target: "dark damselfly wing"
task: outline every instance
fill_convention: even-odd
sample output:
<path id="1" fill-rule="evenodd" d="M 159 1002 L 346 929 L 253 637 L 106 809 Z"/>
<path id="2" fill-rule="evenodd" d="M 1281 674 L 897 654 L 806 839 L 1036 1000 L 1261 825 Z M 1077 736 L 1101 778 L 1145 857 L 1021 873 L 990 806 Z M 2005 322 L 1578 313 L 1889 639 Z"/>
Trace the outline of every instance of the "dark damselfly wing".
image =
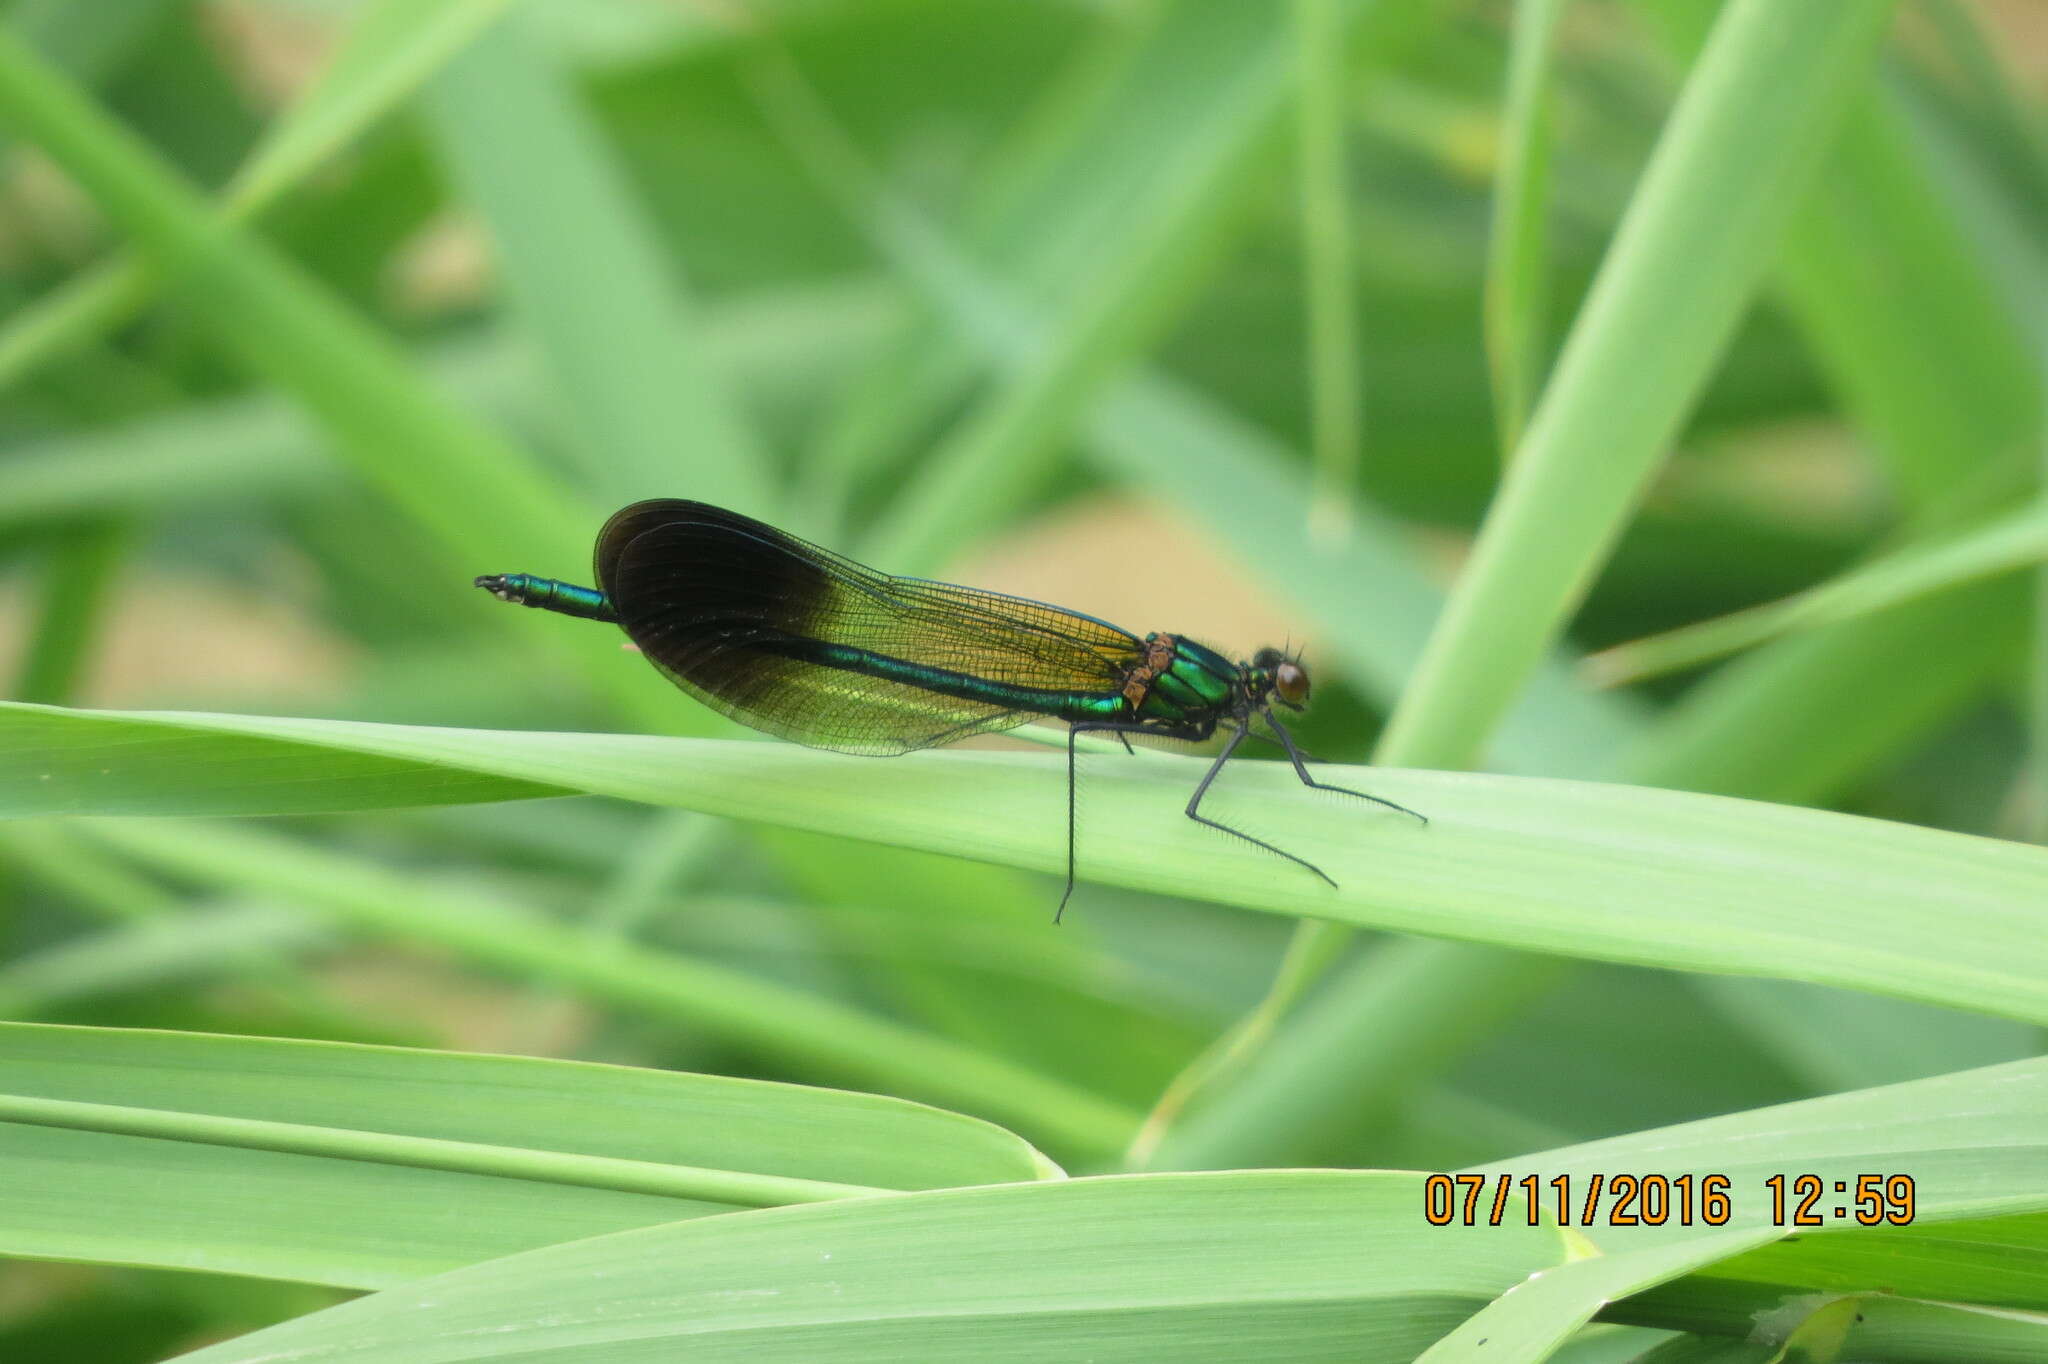
<path id="1" fill-rule="evenodd" d="M 1113 691 L 1144 650 L 1142 640 L 1110 624 L 1034 601 L 945 583 L 883 574 L 737 513 L 693 501 L 663 499 L 638 503 L 612 516 L 597 540 L 595 572 L 631 639 L 666 676 L 706 705 L 753 728 L 806 745 L 857 754 L 894 754 L 1017 726 L 1044 712 L 1023 706 L 944 695 L 897 676 L 810 661 L 820 645 L 857 649 L 919 669 L 934 669 L 1047 693 Z"/>

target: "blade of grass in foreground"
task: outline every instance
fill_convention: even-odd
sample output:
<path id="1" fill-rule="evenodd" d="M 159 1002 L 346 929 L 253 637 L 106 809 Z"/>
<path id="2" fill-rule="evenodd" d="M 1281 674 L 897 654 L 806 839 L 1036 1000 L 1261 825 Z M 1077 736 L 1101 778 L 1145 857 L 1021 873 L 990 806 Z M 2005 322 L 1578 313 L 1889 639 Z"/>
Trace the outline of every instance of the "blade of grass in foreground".
<path id="1" fill-rule="evenodd" d="M 1377 769 L 1332 774 L 1430 814 L 1430 827 L 1303 788 L 1282 764 L 1238 763 L 1219 788 L 1222 810 L 1324 866 L 1341 888 L 1279 874 L 1271 858 L 1196 826 L 1181 813 L 1201 760 L 1160 754 L 1095 762 L 1081 818 L 1083 877 L 1285 914 L 1611 960 L 1817 981 L 2048 1022 L 2048 940 L 2039 931 L 2039 904 L 2048 903 L 2048 850 L 1826 812 L 1614 785 Z M 384 759 L 387 782 L 430 787 L 456 774 L 525 783 L 527 791 L 586 791 L 1049 871 L 1065 868 L 1063 763 L 1057 755 L 963 752 L 910 754 L 883 764 L 766 743 L 671 740 L 643 736 L 472 731 L 258 717 L 96 712 L 0 705 L 0 813 L 195 813 L 200 792 L 211 812 L 271 811 L 281 790 L 316 791 L 338 755 Z M 179 856 L 180 836 L 158 825 L 159 855 Z M 110 823 L 102 837 L 136 838 Z"/>
<path id="2" fill-rule="evenodd" d="M 33 1201 L 16 1200 L 0 1233 L 0 1254 L 182 1267 L 375 1289 L 560 1239 L 787 1201 L 1055 1177 L 1058 1171 L 1016 1136 L 970 1118 L 876 1095 L 569 1061 L 168 1032 L 0 1024 L 0 1164 L 12 1189 L 36 1188 Z"/>
<path id="3" fill-rule="evenodd" d="M 1533 1364 L 1546 1359 L 1605 1305 L 1794 1233 L 1791 1229 L 1767 1227 L 1725 1232 L 1674 1245 L 1650 1247 L 1611 1255 L 1590 1255 L 1540 1272 L 1468 1319 L 1417 1358 L 1416 1364 L 1460 1364 L 1481 1357 L 1493 1364 Z"/>
<path id="4" fill-rule="evenodd" d="M 1755 1227 L 1774 1220 L 1765 1180 L 1780 1171 L 1816 1172 L 1828 1179 L 1875 1171 L 1912 1173 L 1919 1184 L 1916 1218 L 1929 1221 L 2042 1211 L 2048 1207 L 2048 1058 L 2038 1057 L 1946 1075 L 1756 1109 L 1608 1138 L 1473 1167 L 1474 1172 L 1582 1176 L 1598 1171 L 1726 1173 L 1733 1187 L 1728 1228 Z M 1605 1247 L 1618 1249 L 1692 1239 L 1714 1231 L 1695 1220 L 1690 1226 L 1673 1219 L 1669 1223 L 1607 1226 L 1596 1239 Z"/>
<path id="5" fill-rule="evenodd" d="M 1279 1171 L 1212 1175 L 1126 1176 L 928 1193 L 744 1213 L 570 1243 L 411 1284 L 180 1357 L 182 1364 L 233 1364 L 291 1357 L 401 1364 L 451 1358 L 577 1364 L 608 1358 L 885 1361 L 992 1358 L 1224 1361 L 1340 1358 L 1372 1364 L 1402 1364 L 1487 1301 L 1564 1256 L 1555 1228 L 1433 1228 L 1421 1218 L 1421 1177 L 1401 1172 Z"/>
<path id="6" fill-rule="evenodd" d="M 2035 1213 L 2048 1202 L 2048 1060 L 2036 1059 L 1743 1112 L 1490 1163 L 1469 1173 L 1515 1180 L 1535 1171 L 1546 1181 L 1563 1176 L 1582 1198 L 1593 1172 L 1680 1175 L 1726 1177 L 1729 1202 L 1725 1229 L 1678 1217 L 1662 1225 L 1602 1226 L 1587 1232 L 1608 1254 L 1545 1273 L 1525 1289 L 1504 1296 L 1444 1341 L 1443 1364 L 1469 1357 L 1474 1340 L 1498 1326 L 1511 1341 L 1525 1332 L 1547 1338 L 1588 1319 L 1613 1300 L 1786 1235 L 1773 1222 L 1768 1177 L 1794 1170 L 1852 1183 L 1860 1172 L 1904 1173 L 1915 1181 L 1917 1220 L 1924 1224 L 1995 1214 Z M 1986 1284 L 1980 1274 L 1969 1288 L 1941 1277 L 1940 1264 L 1913 1240 L 1859 1229 L 1812 1237 L 1757 1254 L 1847 1258 L 1857 1267 L 1847 1276 L 1786 1284 L 1785 1293 L 1867 1282 L 1874 1271 L 1896 1292 L 1974 1301 Z M 1685 1286 L 1676 1283 L 1658 1294 L 1659 1309 L 1624 1307 L 1619 1319 L 1675 1328 L 1688 1326 Z"/>

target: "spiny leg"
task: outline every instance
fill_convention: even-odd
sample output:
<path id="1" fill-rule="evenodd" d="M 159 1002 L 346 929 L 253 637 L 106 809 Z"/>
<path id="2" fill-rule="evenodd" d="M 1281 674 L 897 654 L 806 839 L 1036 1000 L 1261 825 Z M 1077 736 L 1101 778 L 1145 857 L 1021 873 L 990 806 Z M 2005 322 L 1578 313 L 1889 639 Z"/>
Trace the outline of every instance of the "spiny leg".
<path id="1" fill-rule="evenodd" d="M 1185 811 L 1187 816 L 1199 823 L 1229 834 L 1295 863 L 1311 872 L 1336 889 L 1337 883 L 1318 866 L 1271 843 L 1200 814 L 1199 806 L 1210 785 L 1237 748 L 1251 733 L 1248 721 L 1241 723 L 1204 775 L 1191 797 Z"/>
<path id="2" fill-rule="evenodd" d="M 1318 782 L 1308 772 L 1304 760 L 1306 756 L 1295 743 L 1291 734 L 1270 712 L 1263 712 L 1263 717 L 1272 728 L 1286 751 L 1297 775 L 1303 784 L 1312 788 L 1352 795 L 1411 816 L 1426 826 L 1429 822 L 1427 817 L 1393 801 L 1354 789 Z"/>
<path id="3" fill-rule="evenodd" d="M 1055 924 L 1059 923 L 1076 885 L 1076 740 L 1083 732 L 1107 732 L 1116 734 L 1129 752 L 1133 752 L 1127 736 L 1129 732 L 1146 732 L 1147 726 L 1114 722 L 1084 723 L 1070 724 L 1068 750 L 1068 787 L 1067 876 L 1064 890 L 1055 915 Z"/>

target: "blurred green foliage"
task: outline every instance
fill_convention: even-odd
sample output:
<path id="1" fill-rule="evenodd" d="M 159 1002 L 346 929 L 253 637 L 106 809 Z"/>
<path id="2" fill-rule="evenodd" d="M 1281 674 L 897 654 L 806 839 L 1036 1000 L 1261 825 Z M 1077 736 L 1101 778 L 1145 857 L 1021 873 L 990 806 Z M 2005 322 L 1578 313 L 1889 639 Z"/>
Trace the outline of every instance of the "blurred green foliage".
<path id="1" fill-rule="evenodd" d="M 1289 637 L 1319 662 L 1306 745 L 1341 762 L 1367 758 L 1503 476 L 1497 391 L 1541 394 L 1717 6 L 1700 0 L 1566 2 L 1553 31 L 1488 0 L 1345 4 L 1336 214 L 1350 263 L 1304 272 L 1289 7 L 1228 0 L 770 0 L 694 5 L 625 0 L 375 6 L 327 0 L 13 0 L 0 22 L 92 94 L 146 155 L 70 181 L 57 135 L 88 124 L 0 104 L 0 668 L 10 699 L 537 730 L 721 731 L 597 631 L 492 608 L 466 575 L 511 569 L 574 577 L 602 514 L 636 495 L 723 500 L 902 570 L 971 581 L 1240 650 Z M 1486 747 L 1488 766 L 1808 803 L 2012 839 L 2048 829 L 2048 618 L 2033 565 L 1787 635 L 1714 667 L 1604 695 L 1572 671 L 1578 654 L 1790 595 L 1882 554 L 1970 531 L 2032 502 L 2048 443 L 2048 160 L 2039 18 L 2027 4 L 1905 3 L 1875 71 L 1850 62 L 1854 86 L 1726 347 L 1693 315 L 1639 341 L 1646 371 L 1672 346 L 1713 355 L 1709 379 L 1604 558 L 1606 523 L 1557 526 L 1598 568 L 1543 672 Z M 1039 1080 L 1105 1126 L 1133 1122 L 1271 988 L 1289 925 L 1211 905 L 1090 886 L 1055 933 L 1047 880 L 1002 867 L 590 798 L 270 820 L 266 832 L 347 874 L 495 902 L 800 997 Z M 1274 1044 L 1308 1099 L 1284 1124 L 1195 1125 L 1164 1162 L 1442 1168 L 2037 1054 L 2036 1026 L 1812 987 L 1453 949 L 1401 959 L 1402 940 L 1367 934 L 1300 978 L 1312 1007 L 1398 974 L 1420 1001 L 1365 1042 Z M 650 1009 L 621 987 L 329 926 L 311 907 L 38 824 L 0 839 L 0 1002 L 14 1018 L 559 1055 L 808 1083 L 841 1079 L 746 1025 Z M 326 1289 L 22 1261 L 0 1268 L 0 1359 L 144 1361 L 323 1305 Z M 1357 541 L 1331 547 L 1311 528 L 1309 296 L 1356 328 Z M 217 235 L 191 210 L 272 143 L 274 176 Z M 1496 185 L 1519 185 L 1533 248 L 1489 255 Z M 180 954 L 146 929 L 187 916 L 232 946 Z M 1493 374 L 1482 323 L 1489 291 L 1523 333 Z M 1012 1125 L 1078 1170 L 1115 1167 L 1099 1148 Z M 1504 100 L 1514 33 L 1540 81 L 1523 108 Z M 1630 375 L 1604 371 L 1592 400 L 1630 409 Z"/>

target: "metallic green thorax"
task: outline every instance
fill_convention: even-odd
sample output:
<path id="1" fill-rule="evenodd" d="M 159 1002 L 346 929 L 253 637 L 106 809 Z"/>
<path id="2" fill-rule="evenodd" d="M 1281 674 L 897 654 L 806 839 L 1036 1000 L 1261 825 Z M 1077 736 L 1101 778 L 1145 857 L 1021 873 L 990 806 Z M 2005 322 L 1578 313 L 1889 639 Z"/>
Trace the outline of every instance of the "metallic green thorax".
<path id="1" fill-rule="evenodd" d="M 1165 668 L 1152 678 L 1134 705 L 1139 720 L 1155 720 L 1174 726 L 1212 722 L 1228 710 L 1243 670 L 1206 646 L 1173 636 L 1152 635 L 1147 638 L 1148 647 L 1164 643 L 1172 649 Z"/>

